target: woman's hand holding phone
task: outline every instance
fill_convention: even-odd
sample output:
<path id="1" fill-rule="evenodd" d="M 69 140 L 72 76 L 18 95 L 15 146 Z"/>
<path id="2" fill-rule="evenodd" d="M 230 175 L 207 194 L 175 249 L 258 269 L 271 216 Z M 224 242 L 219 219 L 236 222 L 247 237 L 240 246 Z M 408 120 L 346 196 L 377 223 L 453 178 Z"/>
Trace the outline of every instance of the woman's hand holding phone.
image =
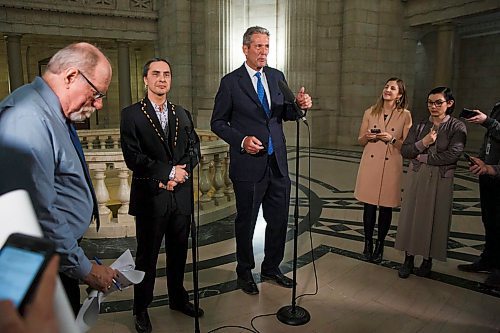
<path id="1" fill-rule="evenodd" d="M 393 138 L 393 137 L 390 133 L 386 132 L 381 132 L 377 134 L 376 135 L 377 139 L 381 140 L 385 142 L 390 142 Z"/>
<path id="2" fill-rule="evenodd" d="M 365 139 L 370 142 L 372 142 L 376 141 L 377 137 L 376 138 L 376 133 L 375 133 L 370 130 L 368 130 L 365 134 Z"/>

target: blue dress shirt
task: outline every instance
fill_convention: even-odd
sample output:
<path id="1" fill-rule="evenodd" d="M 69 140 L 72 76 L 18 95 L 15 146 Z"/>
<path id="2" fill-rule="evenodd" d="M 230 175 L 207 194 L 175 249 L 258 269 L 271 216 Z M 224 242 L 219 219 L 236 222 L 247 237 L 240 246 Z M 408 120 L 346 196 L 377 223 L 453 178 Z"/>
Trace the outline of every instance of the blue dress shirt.
<path id="1" fill-rule="evenodd" d="M 59 99 L 42 78 L 38 77 L 32 82 L 17 89 L 0 103 L 0 149 L 6 148 L 27 157 L 29 173 L 6 167 L 7 163 L 0 163 L 0 193 L 8 191 L 7 184 L 14 182 L 31 184 L 28 188 L 38 218 L 45 236 L 56 243 L 57 251 L 61 256 L 61 271 L 73 278 L 83 279 L 91 271 L 91 263 L 78 244 L 78 240 L 84 235 L 89 226 L 93 209 L 93 202 L 90 190 L 85 179 L 83 168 L 70 137 Z M 7 158 L 17 158 L 12 155 Z M 19 189 L 25 185 L 19 185 Z"/>

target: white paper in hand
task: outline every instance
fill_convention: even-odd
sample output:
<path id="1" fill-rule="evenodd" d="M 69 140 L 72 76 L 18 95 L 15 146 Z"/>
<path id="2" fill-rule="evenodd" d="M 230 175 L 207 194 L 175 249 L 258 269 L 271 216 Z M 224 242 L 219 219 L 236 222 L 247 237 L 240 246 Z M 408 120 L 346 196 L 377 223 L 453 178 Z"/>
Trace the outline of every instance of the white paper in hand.
<path id="1" fill-rule="evenodd" d="M 82 333 L 88 331 L 97 321 L 98 315 L 100 312 L 100 305 L 108 295 L 114 292 L 119 291 L 117 287 L 113 284 L 111 288 L 105 293 L 96 290 L 92 290 L 83 304 L 76 318 L 76 322 Z M 118 271 L 118 277 L 116 280 L 121 287 L 122 290 L 127 288 L 142 281 L 144 277 L 145 273 L 134 269 L 135 265 L 133 258 L 129 249 L 127 249 L 123 254 L 110 265 L 110 267 Z"/>

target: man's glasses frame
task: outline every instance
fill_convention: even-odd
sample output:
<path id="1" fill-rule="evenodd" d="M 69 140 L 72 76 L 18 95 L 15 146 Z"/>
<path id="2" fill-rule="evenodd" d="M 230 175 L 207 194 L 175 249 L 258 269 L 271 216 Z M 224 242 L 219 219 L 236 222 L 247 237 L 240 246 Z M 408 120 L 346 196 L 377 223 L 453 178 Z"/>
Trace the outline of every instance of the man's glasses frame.
<path id="1" fill-rule="evenodd" d="M 106 94 L 103 93 L 99 91 L 93 83 L 85 76 L 81 70 L 78 70 L 79 73 L 86 81 L 95 91 L 96 92 L 93 96 L 93 99 L 96 100 L 106 98 Z"/>

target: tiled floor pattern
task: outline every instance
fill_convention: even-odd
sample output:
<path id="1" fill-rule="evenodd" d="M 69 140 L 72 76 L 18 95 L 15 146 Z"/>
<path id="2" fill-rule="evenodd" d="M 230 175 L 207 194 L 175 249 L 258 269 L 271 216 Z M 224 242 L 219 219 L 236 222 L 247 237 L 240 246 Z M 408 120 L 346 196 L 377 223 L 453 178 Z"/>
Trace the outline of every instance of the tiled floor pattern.
<path id="1" fill-rule="evenodd" d="M 207 332 L 228 325 L 242 326 L 247 328 L 221 328 L 218 332 L 393 332 L 500 332 L 500 293 L 486 288 L 482 283 L 486 275 L 460 272 L 456 268 L 456 264 L 476 259 L 483 245 L 483 230 L 481 225 L 477 180 L 467 172 L 465 163 L 461 161 L 455 180 L 452 228 L 448 245 L 448 262 L 434 262 L 433 272 L 429 278 L 422 278 L 412 275 L 406 280 L 398 279 L 397 270 L 403 255 L 393 248 L 399 211 L 395 210 L 391 229 L 387 238 L 383 263 L 377 265 L 363 261 L 360 254 L 363 245 L 362 204 L 352 197 L 360 152 L 349 150 L 312 149 L 310 166 L 305 148 L 300 153 L 299 194 L 297 295 L 309 294 L 298 299 L 297 304 L 308 310 L 312 319 L 304 326 L 283 325 L 274 314 L 280 307 L 291 304 L 291 291 L 268 283 L 260 283 L 259 267 L 263 254 L 263 234 L 265 222 L 259 219 L 254 240 L 257 266 L 254 274 L 260 290 L 258 296 L 248 296 L 236 288 L 235 261 L 235 246 L 233 236 L 233 217 L 201 226 L 199 232 L 199 272 L 200 302 L 206 314 L 199 322 L 201 332 Z M 158 265 L 158 276 L 155 288 L 155 298 L 150 310 L 154 332 L 195 332 L 193 319 L 168 309 L 165 282 L 165 257 L 162 253 Z M 106 299 L 98 322 L 91 332 L 135 332 L 131 310 L 133 292 L 129 289 Z M 110 262 L 126 248 L 135 249 L 135 238 L 113 240 L 84 240 L 84 245 L 91 256 L 96 254 Z M 292 199 L 289 231 L 282 271 L 292 278 L 293 230 L 293 209 L 296 201 Z M 192 292 L 192 264 L 189 258 L 185 286 Z M 289 153 L 291 171 L 294 167 L 295 153 Z M 290 173 L 293 182 L 296 174 Z M 268 315 L 253 320 L 258 315 Z"/>

